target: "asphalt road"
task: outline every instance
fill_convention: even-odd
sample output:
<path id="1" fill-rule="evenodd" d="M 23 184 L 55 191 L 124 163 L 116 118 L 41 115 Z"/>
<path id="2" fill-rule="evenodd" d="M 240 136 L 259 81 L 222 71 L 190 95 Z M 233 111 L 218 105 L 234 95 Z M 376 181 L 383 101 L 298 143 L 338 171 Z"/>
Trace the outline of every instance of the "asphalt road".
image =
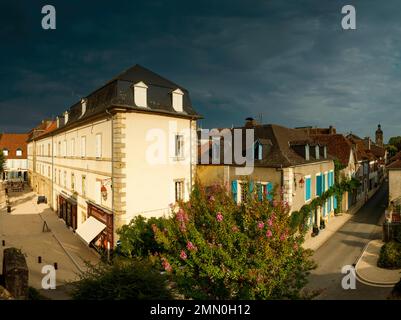
<path id="1" fill-rule="evenodd" d="M 345 275 L 341 273 L 342 266 L 355 264 L 362 253 L 365 246 L 371 239 L 381 239 L 381 228 L 380 224 L 382 220 L 387 200 L 388 192 L 388 187 L 386 182 L 371 199 L 357 212 L 353 218 L 346 223 L 325 243 L 319 249 L 315 251 L 314 258 L 319 267 L 313 271 L 309 278 L 309 283 L 305 288 L 309 290 L 319 290 L 320 294 L 315 298 L 323 300 L 348 300 L 361 299 L 365 300 L 376 299 L 386 299 L 390 294 L 392 288 L 384 288 L 369 286 L 361 283 L 357 281 L 355 290 L 344 290 L 341 285 L 341 281 Z"/>

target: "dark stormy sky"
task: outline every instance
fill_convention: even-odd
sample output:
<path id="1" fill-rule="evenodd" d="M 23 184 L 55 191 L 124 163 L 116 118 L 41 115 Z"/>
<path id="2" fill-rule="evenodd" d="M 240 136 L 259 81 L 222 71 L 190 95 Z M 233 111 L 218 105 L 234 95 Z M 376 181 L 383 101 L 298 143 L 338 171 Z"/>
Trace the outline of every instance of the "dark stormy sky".
<path id="1" fill-rule="evenodd" d="M 386 137 L 401 134 L 401 2 L 397 0 L 376 1 L 304 0 L 248 1 L 228 0 L 177 1 L 67 0 L 63 1 L 1 0 L 0 9 L 1 64 L 0 73 L 0 131 L 24 132 L 43 119 L 55 116 L 123 70 L 138 63 L 180 84 L 189 90 L 196 110 L 204 116 L 202 127 L 216 127 L 240 125 L 248 115 L 257 118 L 261 115 L 264 123 L 274 123 L 292 127 L 305 125 L 322 126 L 334 125 L 340 131 L 373 136 L 377 125 L 381 123 Z M 57 31 L 46 31 L 41 28 L 41 7 L 46 4 L 53 4 L 57 11 Z M 357 30 L 344 31 L 341 27 L 341 7 L 346 4 L 354 4 L 357 12 Z"/>

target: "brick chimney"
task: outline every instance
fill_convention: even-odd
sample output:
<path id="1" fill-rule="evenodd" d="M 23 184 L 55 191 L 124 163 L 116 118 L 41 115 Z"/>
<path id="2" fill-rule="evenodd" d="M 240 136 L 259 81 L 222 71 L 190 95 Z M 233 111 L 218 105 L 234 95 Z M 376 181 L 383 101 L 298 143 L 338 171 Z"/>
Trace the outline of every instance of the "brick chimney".
<path id="1" fill-rule="evenodd" d="M 257 125 L 258 125 L 257 121 L 253 118 L 252 117 L 248 117 L 247 119 L 246 117 L 245 123 L 245 127 L 247 128 L 251 128 L 256 126 Z"/>

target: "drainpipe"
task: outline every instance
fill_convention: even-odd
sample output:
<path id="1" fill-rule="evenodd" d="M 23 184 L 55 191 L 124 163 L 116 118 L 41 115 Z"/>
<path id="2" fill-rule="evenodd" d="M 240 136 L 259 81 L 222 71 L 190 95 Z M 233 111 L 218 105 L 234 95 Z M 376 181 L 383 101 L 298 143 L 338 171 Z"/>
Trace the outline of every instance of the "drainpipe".
<path id="1" fill-rule="evenodd" d="M 115 242 L 114 236 L 115 230 L 115 221 L 114 202 L 114 154 L 113 150 L 114 144 L 114 118 L 112 113 L 107 109 L 106 108 L 106 113 L 110 115 L 111 119 L 111 155 L 112 159 L 111 164 L 112 178 L 111 176 L 112 184 L 111 182 L 112 200 L 112 204 L 113 222 L 113 241 Z M 114 250 L 114 244 L 113 242 L 112 247 Z"/>

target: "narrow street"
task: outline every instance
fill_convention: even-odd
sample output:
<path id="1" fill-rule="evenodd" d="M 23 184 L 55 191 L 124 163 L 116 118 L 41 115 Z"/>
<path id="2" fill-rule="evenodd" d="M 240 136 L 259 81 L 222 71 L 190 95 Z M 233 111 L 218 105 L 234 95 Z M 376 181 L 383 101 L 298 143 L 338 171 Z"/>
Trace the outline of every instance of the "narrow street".
<path id="1" fill-rule="evenodd" d="M 320 294 L 314 299 L 331 299 L 340 300 L 363 299 L 386 299 L 391 292 L 391 288 L 385 288 L 368 286 L 357 281 L 356 290 L 344 290 L 341 285 L 341 281 L 344 276 L 341 272 L 342 267 L 346 265 L 353 265 L 358 259 L 367 243 L 371 240 L 381 238 L 381 228 L 380 224 L 383 216 L 386 204 L 388 192 L 388 187 L 386 182 L 371 199 L 357 212 L 353 218 L 346 223 L 325 243 L 315 252 L 314 259 L 319 266 L 311 273 L 306 289 L 311 290 L 319 290 Z"/>

